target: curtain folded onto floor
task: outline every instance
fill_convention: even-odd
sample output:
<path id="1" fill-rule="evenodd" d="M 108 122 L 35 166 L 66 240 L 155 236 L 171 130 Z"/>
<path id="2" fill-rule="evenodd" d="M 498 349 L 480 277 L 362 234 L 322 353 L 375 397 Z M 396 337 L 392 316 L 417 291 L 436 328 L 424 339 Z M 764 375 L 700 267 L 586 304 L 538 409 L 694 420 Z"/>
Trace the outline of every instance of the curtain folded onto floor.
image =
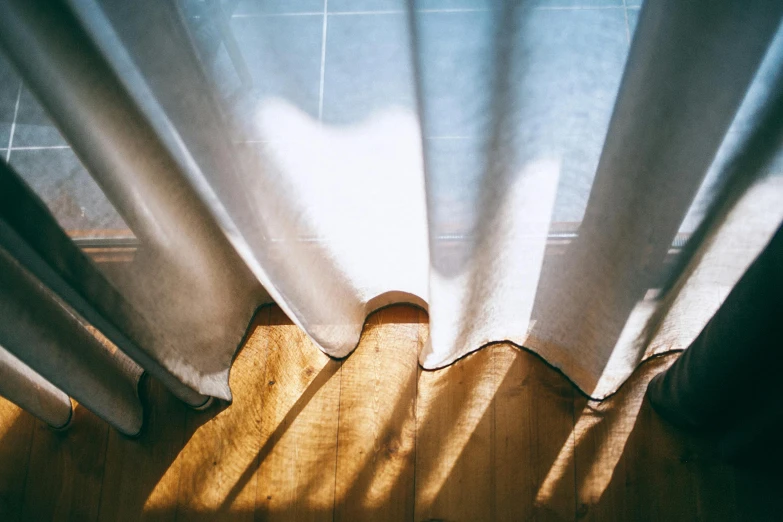
<path id="1" fill-rule="evenodd" d="M 284 3 L 267 0 L 59 0 L 10 0 L 0 3 L 0 45 L 22 83 L 0 81 L 0 110 L 8 166 L 0 168 L 0 261 L 4 268 L 0 307 L 16 319 L 0 324 L 0 393 L 58 427 L 70 419 L 69 395 L 128 434 L 142 427 L 136 387 L 145 370 L 195 408 L 212 397 L 229 400 L 228 371 L 256 307 L 273 299 L 328 355 L 343 358 L 356 347 L 367 314 L 392 302 L 409 302 L 429 309 L 431 334 L 419 357 L 423 368 L 438 369 L 491 342 L 508 341 L 536 352 L 594 399 L 610 396 L 645 358 L 690 345 L 783 221 L 783 2 L 647 0 L 642 7 L 624 2 L 585 6 L 560 1 L 418 0 L 318 0 Z M 59 153 L 76 154 L 69 176 Z"/>

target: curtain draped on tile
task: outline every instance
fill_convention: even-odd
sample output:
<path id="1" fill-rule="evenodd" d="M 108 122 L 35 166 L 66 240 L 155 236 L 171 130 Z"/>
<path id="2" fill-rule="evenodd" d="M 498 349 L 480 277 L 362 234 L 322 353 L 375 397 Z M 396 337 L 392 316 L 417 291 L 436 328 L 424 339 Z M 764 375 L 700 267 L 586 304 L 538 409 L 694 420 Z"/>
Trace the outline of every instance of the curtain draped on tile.
<path id="1" fill-rule="evenodd" d="M 783 59 L 782 2 L 725 0 L 618 2 L 447 0 L 241 0 L 59 0 L 0 1 L 0 43 L 13 67 L 0 84 L 0 137 L 9 165 L 0 164 L 0 393 L 56 427 L 69 422 L 71 396 L 126 434 L 139 433 L 142 417 L 136 387 L 146 370 L 194 408 L 213 397 L 229 400 L 228 371 L 256 307 L 273 300 L 329 355 L 342 358 L 355 349 L 367 314 L 389 303 L 408 302 L 428 308 L 431 334 L 419 360 L 427 370 L 443 367 L 491 342 L 509 341 L 538 353 L 594 399 L 610 396 L 645 358 L 689 346 L 783 221 Z M 27 104 L 43 108 L 61 134 L 25 120 Z M 60 174 L 66 160 L 50 158 L 73 151 L 78 159 L 69 178 Z"/>

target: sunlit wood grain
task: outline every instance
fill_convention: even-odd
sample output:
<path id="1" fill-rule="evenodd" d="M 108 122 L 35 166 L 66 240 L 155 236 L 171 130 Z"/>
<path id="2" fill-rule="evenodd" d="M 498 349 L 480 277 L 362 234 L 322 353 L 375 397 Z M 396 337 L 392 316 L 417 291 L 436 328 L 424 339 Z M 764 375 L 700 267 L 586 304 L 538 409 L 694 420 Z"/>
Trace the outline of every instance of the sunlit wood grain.
<path id="1" fill-rule="evenodd" d="M 418 369 L 418 353 L 422 344 L 422 330 L 426 315 L 415 308 L 396 306 L 376 312 L 368 321 L 358 351 L 343 363 L 341 372 L 340 415 L 339 425 L 335 519 L 348 521 L 357 520 L 409 520 L 413 516 L 416 415 L 416 389 Z"/>
<path id="2" fill-rule="evenodd" d="M 503 344 L 488 347 L 441 371 L 422 371 L 416 363 L 417 353 L 427 336 L 426 312 L 399 305 L 371 314 L 356 352 L 341 362 L 326 357 L 275 306 L 261 309 L 236 360 L 230 378 L 234 401 L 230 406 L 215 405 L 203 412 L 190 410 L 152 379 L 144 387 L 149 403 L 144 431 L 138 439 L 124 438 L 79 405 L 72 426 L 67 432 L 56 432 L 0 398 L 0 520 L 417 520 L 764 520 L 775 520 L 779 504 L 770 500 L 783 486 L 779 479 L 740 472 L 717 461 L 709 442 L 680 432 L 660 420 L 643 396 L 649 379 L 673 360 L 664 358 L 646 363 L 614 397 L 603 403 L 587 402 L 562 375 L 528 352 Z"/>
<path id="3" fill-rule="evenodd" d="M 340 362 L 332 360 L 315 348 L 302 331 L 291 323 L 278 308 L 273 308 L 270 320 L 267 368 L 260 387 L 265 397 L 263 414 L 258 420 L 261 436 L 261 448 L 258 455 L 259 465 L 257 472 L 256 511 L 263 520 L 331 520 L 333 511 L 340 393 Z"/>
<path id="4" fill-rule="evenodd" d="M 470 355 L 443 370 L 422 372 L 419 381 L 419 395 L 417 403 L 416 505 L 415 520 L 439 519 L 450 520 L 458 519 L 473 520 L 492 517 L 493 497 L 492 472 L 493 426 L 490 406 L 499 384 L 494 371 L 491 348 Z"/>
<path id="5" fill-rule="evenodd" d="M 0 398 L 0 519 L 7 520 L 16 520 L 21 516 L 22 500 L 27 473 L 34 422 L 34 418 L 15 405 Z"/>

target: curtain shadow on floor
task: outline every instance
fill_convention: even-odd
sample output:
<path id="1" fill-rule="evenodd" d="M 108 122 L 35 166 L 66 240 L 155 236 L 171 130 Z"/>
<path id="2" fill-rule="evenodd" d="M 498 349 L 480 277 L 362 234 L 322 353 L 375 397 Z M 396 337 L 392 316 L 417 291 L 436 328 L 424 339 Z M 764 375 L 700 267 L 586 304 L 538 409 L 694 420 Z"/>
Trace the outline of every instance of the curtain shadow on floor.
<path id="1" fill-rule="evenodd" d="M 138 439 L 127 439 L 77 405 L 73 426 L 67 432 L 54 432 L 6 402 L 0 427 L 0 507 L 4 520 L 75 518 L 87 520 L 189 519 L 432 520 L 569 520 L 585 517 L 601 520 L 704 520 L 741 518 L 753 504 L 755 519 L 764 520 L 754 496 L 772 490 L 738 481 L 735 470 L 716 462 L 707 443 L 684 435 L 661 422 L 643 398 L 648 380 L 672 361 L 662 357 L 644 365 L 615 397 L 604 403 L 587 402 L 563 376 L 530 353 L 506 344 L 491 345 L 440 371 L 421 371 L 416 356 L 427 335 L 427 313 L 409 306 L 394 306 L 370 315 L 358 350 L 341 362 L 324 356 L 275 306 L 260 310 L 230 377 L 235 402 L 200 412 L 188 409 L 153 380 L 148 383 L 149 406 L 145 430 Z"/>

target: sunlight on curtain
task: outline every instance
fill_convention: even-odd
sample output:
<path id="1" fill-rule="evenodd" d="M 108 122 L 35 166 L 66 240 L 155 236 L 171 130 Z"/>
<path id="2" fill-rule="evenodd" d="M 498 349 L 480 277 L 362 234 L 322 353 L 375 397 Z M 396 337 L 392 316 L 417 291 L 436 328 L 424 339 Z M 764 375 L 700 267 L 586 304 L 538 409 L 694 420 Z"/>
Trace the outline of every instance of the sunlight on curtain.
<path id="1" fill-rule="evenodd" d="M 73 279 L 65 279 L 119 331 L 106 337 L 194 406 L 211 396 L 229 399 L 228 370 L 254 309 L 271 298 L 329 356 L 344 357 L 356 347 L 368 313 L 393 302 L 409 302 L 428 309 L 432 333 L 419 358 L 424 369 L 440 368 L 489 343 L 507 340 L 535 351 L 593 398 L 611 396 L 645 357 L 688 346 L 783 221 L 782 131 L 783 41 L 780 6 L 761 2 L 599 2 L 451 0 L 182 0 L 178 1 L 66 0 L 55 14 L 15 0 L 0 8 L 0 42 L 17 72 L 0 63 L 0 150 L 68 232 L 98 264 L 115 299 Z M 100 263 L 108 251 L 122 262 L 119 270 Z"/>
<path id="2" fill-rule="evenodd" d="M 372 298 L 399 290 L 428 303 L 432 334 L 419 359 L 425 368 L 439 368 L 492 341 L 509 340 L 534 349 L 572 378 L 586 392 L 599 398 L 613 392 L 642 359 L 651 341 L 647 332 L 662 315 L 678 324 L 677 334 L 657 335 L 652 352 L 684 348 L 725 297 L 724 284 L 688 285 L 695 298 L 673 317 L 659 294 L 688 239 L 713 204 L 732 157 L 742 149 L 780 68 L 780 38 L 772 43 L 764 66 L 751 83 L 760 55 L 733 73 L 740 80 L 711 95 L 706 81 L 729 72 L 715 57 L 765 49 L 778 23 L 767 23 L 764 35 L 738 44 L 703 43 L 696 17 L 704 15 L 696 8 L 682 10 L 679 22 L 661 25 L 672 6 L 662 3 L 648 7 L 645 39 L 637 45 L 639 86 L 633 84 L 634 65 L 626 63 L 640 7 L 572 8 L 548 3 L 415 2 L 383 2 L 337 2 L 273 12 L 267 3 L 185 3 L 185 13 L 193 39 L 242 141 L 261 151 L 245 170 L 262 189 L 252 195 L 253 218 L 238 217 L 235 222 L 272 223 L 275 237 L 250 241 L 250 256 L 263 266 L 265 287 L 329 355 L 344 356 L 355 346 L 363 317 L 373 308 L 402 296 Z M 721 267 L 721 279 L 733 284 L 781 220 L 769 202 L 767 226 L 740 248 L 736 236 L 726 240 L 750 256 Z M 661 47 L 674 54 L 679 47 L 692 48 L 699 58 L 660 60 L 653 53 Z M 727 5 L 712 21 L 719 31 L 736 31 L 723 17 L 735 8 Z M 618 107 L 617 94 L 625 70 L 627 101 Z M 655 86 L 653 76 L 671 75 L 673 87 Z M 655 125 L 666 127 L 673 137 L 655 138 Z M 762 192 L 779 201 L 779 190 L 768 186 Z M 700 60 L 700 68 L 690 77 L 683 71 Z M 233 206 L 228 212 L 239 216 L 251 211 Z M 614 109 L 616 131 L 607 138 Z M 740 22 L 749 27 L 760 20 L 750 17 Z M 731 119 L 751 84 L 740 113 Z M 422 269 L 429 254 L 429 277 Z M 429 252 L 420 233 L 426 228 Z"/>

